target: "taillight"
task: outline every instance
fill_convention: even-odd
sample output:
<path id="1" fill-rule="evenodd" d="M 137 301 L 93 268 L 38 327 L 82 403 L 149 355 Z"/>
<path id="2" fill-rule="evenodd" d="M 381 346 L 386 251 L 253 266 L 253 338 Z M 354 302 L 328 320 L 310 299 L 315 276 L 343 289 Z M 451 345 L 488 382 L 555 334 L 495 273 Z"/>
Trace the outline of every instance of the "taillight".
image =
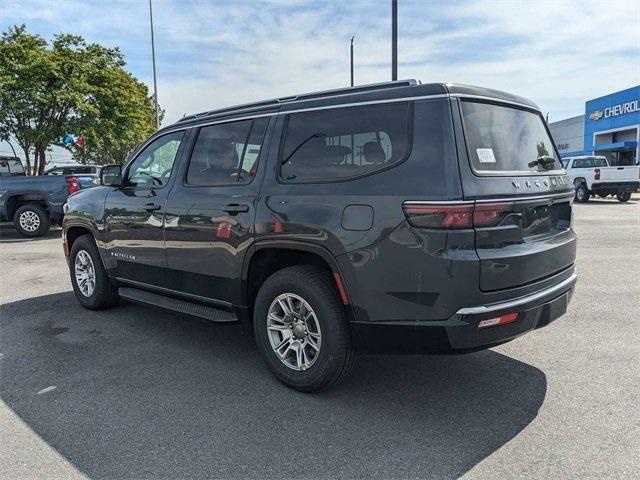
<path id="1" fill-rule="evenodd" d="M 499 203 L 475 204 L 471 201 L 457 204 L 439 204 L 407 202 L 402 205 L 404 212 L 411 226 L 420 228 L 443 229 L 463 229 L 475 227 L 485 227 L 498 225 L 507 213 L 513 211 L 513 202 Z"/>
<path id="2" fill-rule="evenodd" d="M 596 180 L 600 180 L 600 175 L 601 173 L 600 168 L 595 168 L 594 172 L 595 176 L 594 179 Z"/>
<path id="3" fill-rule="evenodd" d="M 473 203 L 457 204 L 422 204 L 404 203 L 403 208 L 404 212 L 410 224 L 419 228 L 450 229 L 463 229 L 472 227 L 473 213 Z"/>
<path id="4" fill-rule="evenodd" d="M 67 191 L 70 196 L 80 190 L 79 182 L 77 178 L 75 177 L 66 177 L 65 180 L 67 183 Z"/>

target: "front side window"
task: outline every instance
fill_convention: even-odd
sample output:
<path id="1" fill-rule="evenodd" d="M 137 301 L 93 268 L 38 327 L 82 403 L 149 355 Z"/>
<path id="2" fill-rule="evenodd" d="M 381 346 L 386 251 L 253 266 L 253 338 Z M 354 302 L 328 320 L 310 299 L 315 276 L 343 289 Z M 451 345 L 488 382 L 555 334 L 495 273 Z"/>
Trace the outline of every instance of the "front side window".
<path id="1" fill-rule="evenodd" d="M 244 184 L 250 183 L 256 173 L 257 163 L 261 148 L 264 135 L 269 118 L 259 118 L 201 127 L 192 154 L 187 173 L 187 185 L 206 186 Z"/>
<path id="2" fill-rule="evenodd" d="M 169 180 L 178 151 L 184 135 L 184 130 L 167 134 L 157 138 L 144 148 L 144 150 L 138 155 L 129 168 L 127 177 L 129 186 L 145 187 L 163 187 Z"/>
<path id="3" fill-rule="evenodd" d="M 280 160 L 280 179 L 291 182 L 320 181 L 329 181 L 356 177 L 389 167 L 404 160 L 411 151 L 411 137 L 410 132 L 412 112 L 412 105 L 408 102 L 396 102 L 392 103 L 340 108 L 289 114 Z"/>
<path id="4" fill-rule="evenodd" d="M 545 127 L 544 120 L 540 114 L 527 110 L 494 104 L 469 101 L 462 101 L 462 111 L 467 145 L 473 169 L 479 173 L 528 174 L 551 172 L 562 168 L 551 139 Z"/>

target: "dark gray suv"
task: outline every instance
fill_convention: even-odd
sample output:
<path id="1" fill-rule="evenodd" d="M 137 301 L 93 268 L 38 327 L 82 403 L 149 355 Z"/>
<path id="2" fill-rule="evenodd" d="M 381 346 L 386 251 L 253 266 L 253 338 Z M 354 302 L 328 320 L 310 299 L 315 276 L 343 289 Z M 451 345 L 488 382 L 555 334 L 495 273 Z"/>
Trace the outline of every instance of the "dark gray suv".
<path id="1" fill-rule="evenodd" d="M 467 352 L 500 344 L 553 321 L 565 312 L 575 284 L 576 237 L 572 229 L 572 189 L 559 162 L 559 156 L 538 107 L 527 99 L 497 91 L 461 85 L 402 81 L 294 96 L 192 115 L 155 133 L 125 165 L 104 167 L 100 186 L 69 197 L 64 220 L 64 246 L 77 299 L 88 309 L 112 306 L 120 297 L 220 322 L 244 322 L 252 327 L 258 346 L 271 370 L 284 384 L 308 392 L 329 386 L 349 372 L 357 352 Z"/>

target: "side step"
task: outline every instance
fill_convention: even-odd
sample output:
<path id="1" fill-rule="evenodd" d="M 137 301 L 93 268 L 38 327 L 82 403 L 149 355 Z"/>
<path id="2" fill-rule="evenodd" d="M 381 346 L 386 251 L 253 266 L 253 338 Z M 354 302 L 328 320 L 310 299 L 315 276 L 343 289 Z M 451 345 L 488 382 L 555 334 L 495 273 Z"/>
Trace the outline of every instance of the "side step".
<path id="1" fill-rule="evenodd" d="M 173 298 L 134 288 L 126 287 L 119 287 L 119 295 L 123 298 L 136 302 L 142 303 L 177 312 L 206 319 L 214 322 L 225 323 L 236 322 L 238 319 L 232 312 Z"/>

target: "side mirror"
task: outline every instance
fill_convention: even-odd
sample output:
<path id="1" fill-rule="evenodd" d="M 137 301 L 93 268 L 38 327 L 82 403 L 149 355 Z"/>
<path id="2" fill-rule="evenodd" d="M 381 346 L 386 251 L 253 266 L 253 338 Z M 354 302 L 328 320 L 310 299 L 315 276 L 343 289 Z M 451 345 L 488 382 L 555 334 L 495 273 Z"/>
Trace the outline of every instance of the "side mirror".
<path id="1" fill-rule="evenodd" d="M 100 184 L 107 186 L 112 186 L 117 187 L 122 185 L 122 169 L 121 165 L 115 164 L 105 166 L 101 169 L 100 176 Z"/>

